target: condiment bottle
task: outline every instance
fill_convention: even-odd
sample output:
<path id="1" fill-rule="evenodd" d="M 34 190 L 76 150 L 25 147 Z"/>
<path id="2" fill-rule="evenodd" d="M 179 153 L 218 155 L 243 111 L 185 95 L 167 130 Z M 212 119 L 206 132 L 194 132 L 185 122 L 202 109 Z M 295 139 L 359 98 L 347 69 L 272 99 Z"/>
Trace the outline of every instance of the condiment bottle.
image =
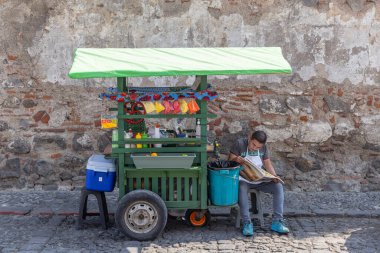
<path id="1" fill-rule="evenodd" d="M 201 132 L 200 119 L 197 119 L 196 124 L 196 138 L 200 138 L 201 136 Z"/>
<path id="2" fill-rule="evenodd" d="M 142 137 L 140 133 L 137 133 L 135 138 L 138 139 L 142 139 Z M 142 144 L 140 143 L 141 144 L 136 144 L 136 148 L 142 148 Z"/>
<path id="3" fill-rule="evenodd" d="M 143 140 L 148 138 L 148 137 L 147 133 L 143 132 L 142 137 Z M 148 148 L 148 144 L 147 143 L 143 143 L 142 146 L 144 148 Z"/>

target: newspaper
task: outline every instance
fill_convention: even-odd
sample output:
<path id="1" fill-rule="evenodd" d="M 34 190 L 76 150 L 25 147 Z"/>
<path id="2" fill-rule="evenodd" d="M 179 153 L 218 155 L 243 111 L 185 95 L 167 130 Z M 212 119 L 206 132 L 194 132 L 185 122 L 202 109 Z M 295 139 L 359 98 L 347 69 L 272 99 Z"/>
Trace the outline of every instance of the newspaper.
<path id="1" fill-rule="evenodd" d="M 283 180 L 282 180 L 278 177 L 271 174 L 265 170 L 261 168 L 260 168 L 244 157 L 244 165 L 246 165 L 247 166 L 243 169 L 245 170 L 240 171 L 240 175 L 246 182 L 256 184 L 264 182 L 269 182 L 275 179 L 279 180 L 282 184 L 284 184 Z"/>

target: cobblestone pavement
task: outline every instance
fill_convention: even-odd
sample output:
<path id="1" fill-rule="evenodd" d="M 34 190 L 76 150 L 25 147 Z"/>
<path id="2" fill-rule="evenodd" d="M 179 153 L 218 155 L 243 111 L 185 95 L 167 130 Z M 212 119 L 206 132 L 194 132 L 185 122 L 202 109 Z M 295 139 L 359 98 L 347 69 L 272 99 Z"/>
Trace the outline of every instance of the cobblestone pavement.
<path id="1" fill-rule="evenodd" d="M 107 230 L 103 230 L 100 225 L 99 217 L 95 216 L 88 217 L 83 230 L 76 230 L 75 224 L 78 210 L 80 191 L 0 191 L 0 252 L 119 252 L 169 252 L 305 252 L 380 252 L 380 192 L 360 193 L 308 193 L 286 192 L 285 213 L 291 232 L 288 236 L 280 236 L 269 231 L 270 219 L 266 217 L 266 227 L 262 228 L 255 227 L 255 236 L 251 238 L 242 237 L 240 230 L 234 228 L 234 219 L 227 216 L 214 216 L 229 213 L 221 209 L 210 211 L 214 214 L 211 224 L 203 228 L 193 228 L 186 225 L 182 220 L 170 219 L 163 233 L 155 241 L 143 242 L 132 241 L 121 233 L 115 226 L 111 215 L 111 227 Z M 107 194 L 107 204 L 112 215 L 117 205 L 117 191 Z M 264 212 L 270 213 L 271 199 L 268 195 L 264 200 Z M 89 198 L 89 212 L 97 212 L 97 206 L 94 198 Z"/>
<path id="2" fill-rule="evenodd" d="M 270 232 L 267 228 L 261 229 L 256 227 L 255 236 L 251 238 L 243 237 L 238 229 L 234 228 L 233 221 L 227 217 L 213 217 L 209 226 L 202 228 L 194 228 L 186 226 L 182 220 L 169 219 L 168 223 L 163 234 L 153 241 L 145 242 L 132 241 L 119 232 L 113 223 L 108 230 L 102 230 L 97 217 L 90 217 L 82 230 L 76 230 L 75 226 L 76 216 L 14 215 L 1 215 L 0 220 L 0 252 L 101 252 L 202 252 L 380 252 L 380 218 L 340 218 L 318 217 L 294 217 L 286 220 L 292 232 L 286 236 L 280 236 Z M 269 220 L 266 220 L 266 225 L 269 226 Z"/>

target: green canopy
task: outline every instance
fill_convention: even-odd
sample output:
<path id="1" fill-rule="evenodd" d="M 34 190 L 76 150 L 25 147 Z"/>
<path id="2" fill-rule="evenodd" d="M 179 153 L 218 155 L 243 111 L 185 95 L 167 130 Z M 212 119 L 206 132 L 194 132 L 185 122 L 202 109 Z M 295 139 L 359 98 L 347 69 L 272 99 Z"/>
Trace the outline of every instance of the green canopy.
<path id="1" fill-rule="evenodd" d="M 288 74 L 292 72 L 290 65 L 284 58 L 280 47 L 258 47 L 230 48 L 226 48 L 80 48 L 75 51 L 74 61 L 69 74 L 70 78 L 94 78 L 117 77 L 169 76 L 190 75 L 230 75 L 253 74 L 270 74 L 283 73 Z"/>

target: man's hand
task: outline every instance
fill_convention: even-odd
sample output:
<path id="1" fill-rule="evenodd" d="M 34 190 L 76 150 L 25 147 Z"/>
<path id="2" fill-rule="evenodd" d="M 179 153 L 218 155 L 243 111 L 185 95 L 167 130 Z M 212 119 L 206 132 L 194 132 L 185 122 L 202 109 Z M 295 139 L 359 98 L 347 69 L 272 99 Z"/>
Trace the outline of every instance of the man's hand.
<path id="1" fill-rule="evenodd" d="M 235 161 L 242 165 L 246 162 L 245 161 L 244 158 L 240 156 L 236 156 Z"/>

